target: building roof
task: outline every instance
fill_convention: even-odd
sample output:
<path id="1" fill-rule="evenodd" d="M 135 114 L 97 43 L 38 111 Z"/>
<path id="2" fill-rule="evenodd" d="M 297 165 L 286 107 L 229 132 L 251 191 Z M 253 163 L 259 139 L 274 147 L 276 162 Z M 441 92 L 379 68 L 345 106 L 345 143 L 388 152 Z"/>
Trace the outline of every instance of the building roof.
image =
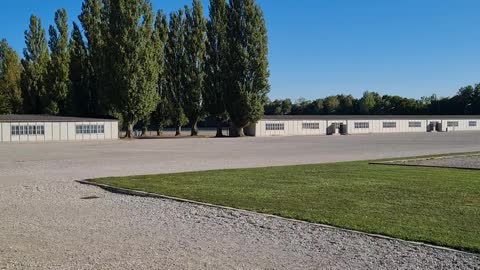
<path id="1" fill-rule="evenodd" d="M 262 120 L 450 120 L 473 119 L 480 119 L 480 115 L 264 115 Z"/>
<path id="2" fill-rule="evenodd" d="M 111 122 L 117 121 L 117 119 L 111 118 L 94 118 L 72 117 L 59 116 L 45 115 L 39 115 L 17 114 L 11 114 L 9 115 L 0 115 L 0 122 L 102 122 L 109 121 L 107 122 L 113 121 Z"/>

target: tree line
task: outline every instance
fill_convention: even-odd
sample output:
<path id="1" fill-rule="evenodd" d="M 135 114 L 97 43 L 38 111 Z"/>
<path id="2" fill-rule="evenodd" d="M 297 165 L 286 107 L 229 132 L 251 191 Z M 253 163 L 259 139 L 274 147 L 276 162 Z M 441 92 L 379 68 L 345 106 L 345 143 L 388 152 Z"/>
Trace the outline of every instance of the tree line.
<path id="1" fill-rule="evenodd" d="M 254 0 L 216 0 L 210 0 L 209 18 L 205 18 L 200 0 L 193 0 L 193 4 L 166 15 L 159 9 L 155 14 L 150 0 L 84 0 L 79 18 L 81 25 L 73 24 L 73 30 L 69 30 L 67 12 L 62 8 L 55 12 L 55 24 L 48 27 L 48 37 L 39 17 L 31 15 L 29 27 L 25 32 L 25 47 L 22 60 L 4 39 L 0 44 L 0 114 L 21 113 L 84 116 L 113 116 L 119 118 L 127 130 L 127 137 L 131 137 L 134 125 L 151 126 L 158 130 L 167 125 L 175 125 L 180 136 L 181 126 L 190 123 L 192 136 L 198 134 L 197 123 L 208 115 L 217 120 L 217 136 L 222 136 L 222 124 L 229 119 L 232 124 L 235 136 L 243 136 L 243 128 L 261 118 L 269 89 L 267 34 L 263 12 Z"/>
<path id="2" fill-rule="evenodd" d="M 330 96 L 314 100 L 307 100 L 302 98 L 294 102 L 288 99 L 268 101 L 265 105 L 265 114 L 270 115 L 327 115 L 331 114 L 340 115 L 419 115 L 423 114 L 430 115 L 476 115 L 480 114 L 480 84 L 461 87 L 453 97 L 440 98 L 435 95 L 418 99 L 406 98 L 398 96 L 386 95 L 380 95 L 379 93 L 366 91 L 361 98 L 355 98 L 351 95 L 340 95 Z"/>

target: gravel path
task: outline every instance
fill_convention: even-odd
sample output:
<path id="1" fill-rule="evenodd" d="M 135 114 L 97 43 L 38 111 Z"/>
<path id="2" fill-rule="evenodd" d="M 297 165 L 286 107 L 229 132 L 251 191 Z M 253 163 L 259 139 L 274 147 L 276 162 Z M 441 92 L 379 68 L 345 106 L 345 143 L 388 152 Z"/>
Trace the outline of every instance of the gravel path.
<path id="1" fill-rule="evenodd" d="M 480 139 L 477 134 L 466 133 L 434 135 L 372 136 L 246 139 L 146 141 L 94 143 L 0 145 L 0 269 L 387 269 L 480 269 L 480 256 L 411 244 L 400 241 L 381 239 L 346 231 L 237 211 L 226 210 L 167 200 L 134 197 L 109 193 L 98 188 L 81 185 L 72 180 L 101 176 L 142 174 L 220 168 L 249 167 L 361 159 L 480 150 Z M 95 195 L 97 199 L 81 199 Z"/>
<path id="2" fill-rule="evenodd" d="M 476 169 L 480 169 L 480 155 L 470 155 L 466 156 L 448 156 L 440 158 L 428 159 L 410 160 L 398 162 L 393 162 L 394 164 L 407 165 L 425 166 L 430 167 L 444 167 L 457 168 Z"/>

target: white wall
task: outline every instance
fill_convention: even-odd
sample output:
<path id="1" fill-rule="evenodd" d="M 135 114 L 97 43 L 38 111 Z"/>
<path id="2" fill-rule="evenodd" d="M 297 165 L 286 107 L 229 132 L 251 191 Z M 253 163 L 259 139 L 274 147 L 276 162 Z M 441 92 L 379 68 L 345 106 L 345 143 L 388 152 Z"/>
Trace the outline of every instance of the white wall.
<path id="1" fill-rule="evenodd" d="M 438 122 L 442 124 L 442 131 L 447 131 L 447 127 L 449 132 L 458 131 L 480 131 L 480 116 L 479 119 L 461 119 L 457 120 L 441 119 L 436 120 L 426 119 L 406 119 L 367 120 L 369 119 L 361 120 L 306 120 L 260 120 L 255 126 L 255 136 L 263 137 L 266 136 L 281 136 L 304 135 L 326 135 L 328 127 L 335 123 L 342 123 L 347 125 L 347 134 L 353 134 L 386 133 L 427 132 L 427 126 L 432 122 Z M 284 123 L 284 130 L 266 130 L 266 123 Z M 302 128 L 302 123 L 319 123 L 320 128 L 315 130 Z M 355 128 L 355 123 L 359 123 L 361 122 L 365 122 L 369 124 L 369 128 Z M 396 122 L 396 127 L 392 128 L 384 127 L 383 122 Z M 459 123 L 458 127 L 448 127 L 446 123 L 450 121 L 454 121 Z M 418 127 L 409 126 L 409 122 L 420 122 L 422 126 Z M 477 121 L 477 126 L 475 127 L 469 126 L 469 121 Z"/>
<path id="2" fill-rule="evenodd" d="M 52 141 L 53 139 L 53 123 L 48 122 L 46 123 L 45 124 L 45 141 Z"/>
<path id="3" fill-rule="evenodd" d="M 68 129 L 67 134 L 67 136 L 68 140 L 72 140 L 76 139 L 76 123 L 72 122 L 69 122 L 68 124 L 67 131 Z"/>
<path id="4" fill-rule="evenodd" d="M 0 126 L 0 136 L 1 140 L 7 142 L 11 141 L 10 132 L 10 127 L 11 127 L 10 123 L 1 123 Z"/>
<path id="5" fill-rule="evenodd" d="M 306 135 L 316 136 L 322 135 L 326 135 L 326 120 L 260 120 L 255 126 L 256 130 L 255 135 L 260 137 L 269 136 L 283 136 Z M 267 124 L 281 124 L 285 125 L 283 130 L 267 130 L 266 127 Z M 320 129 L 303 129 L 303 123 L 318 123 Z"/>
<path id="6" fill-rule="evenodd" d="M 447 131 L 451 132 L 456 131 L 471 131 L 480 130 L 480 117 L 479 119 L 459 120 L 451 120 L 445 119 L 441 120 L 442 124 L 442 131 Z M 450 127 L 448 126 L 448 122 L 458 122 L 458 127 Z M 470 121 L 478 123 L 477 124 L 476 126 L 470 126 L 469 123 Z"/>
<path id="7" fill-rule="evenodd" d="M 61 122 L 60 125 L 60 140 L 63 141 L 67 141 L 68 139 L 68 122 Z"/>
<path id="8" fill-rule="evenodd" d="M 427 132 L 427 120 L 416 119 L 398 120 L 392 120 L 388 119 L 386 120 L 349 120 L 347 125 L 348 127 L 348 134 L 357 134 L 380 133 L 392 133 L 415 132 Z M 355 128 L 355 123 L 369 123 L 369 128 Z M 384 122 L 389 122 L 396 123 L 396 127 L 392 128 L 393 127 L 384 127 Z M 418 127 L 410 127 L 409 124 L 411 122 L 420 122 L 422 126 Z"/>
<path id="9" fill-rule="evenodd" d="M 112 139 L 118 139 L 119 137 L 119 131 L 118 122 L 110 122 L 111 126 L 111 133 L 109 137 L 107 138 Z"/>
<path id="10" fill-rule="evenodd" d="M 56 122 L 53 122 L 52 125 L 52 140 L 55 141 L 60 141 L 60 123 Z"/>
<path id="11" fill-rule="evenodd" d="M 95 140 L 112 140 L 118 139 L 118 122 L 114 121 L 101 121 L 99 122 L 19 122 L 8 122 L 0 123 L 0 142 L 33 142 L 56 141 L 72 141 Z M 30 125 L 35 126 L 44 125 L 44 135 L 39 134 L 37 135 L 11 135 L 11 127 L 16 125 Z M 76 126 L 77 124 L 104 125 L 104 134 L 76 134 Z"/>

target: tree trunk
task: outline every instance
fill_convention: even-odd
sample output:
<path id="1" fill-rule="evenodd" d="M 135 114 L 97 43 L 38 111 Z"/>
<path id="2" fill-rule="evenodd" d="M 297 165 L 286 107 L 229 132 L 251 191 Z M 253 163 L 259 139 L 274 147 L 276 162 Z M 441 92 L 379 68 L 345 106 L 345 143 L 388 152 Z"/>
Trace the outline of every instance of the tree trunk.
<path id="1" fill-rule="evenodd" d="M 147 129 L 148 128 L 144 127 L 143 126 L 141 136 L 143 137 L 147 135 Z"/>
<path id="2" fill-rule="evenodd" d="M 245 137 L 245 136 L 244 132 L 243 127 L 237 127 L 234 125 L 229 129 L 231 130 L 230 135 L 230 137 Z"/>
<path id="3" fill-rule="evenodd" d="M 192 122 L 191 131 L 191 136 L 198 136 L 199 130 L 198 132 L 197 122 L 196 120 Z"/>
<path id="4" fill-rule="evenodd" d="M 178 126 L 177 125 L 176 130 L 175 136 L 181 136 L 181 126 Z"/>
<path id="5" fill-rule="evenodd" d="M 244 130 L 243 128 L 235 128 L 236 132 L 236 135 L 239 137 L 245 137 Z"/>
<path id="6" fill-rule="evenodd" d="M 129 139 L 133 138 L 133 123 L 129 122 L 127 125 L 126 136 L 124 137 Z"/>
<path id="7" fill-rule="evenodd" d="M 219 128 L 217 125 L 216 137 L 220 137 L 218 138 L 224 137 L 222 127 L 220 126 Z"/>
<path id="8" fill-rule="evenodd" d="M 158 128 L 157 131 L 157 136 L 161 136 L 162 135 L 162 131 L 161 128 Z"/>
<path id="9" fill-rule="evenodd" d="M 222 123 L 223 123 L 222 119 L 218 118 L 217 119 L 217 128 L 216 137 L 224 137 L 222 127 Z"/>

